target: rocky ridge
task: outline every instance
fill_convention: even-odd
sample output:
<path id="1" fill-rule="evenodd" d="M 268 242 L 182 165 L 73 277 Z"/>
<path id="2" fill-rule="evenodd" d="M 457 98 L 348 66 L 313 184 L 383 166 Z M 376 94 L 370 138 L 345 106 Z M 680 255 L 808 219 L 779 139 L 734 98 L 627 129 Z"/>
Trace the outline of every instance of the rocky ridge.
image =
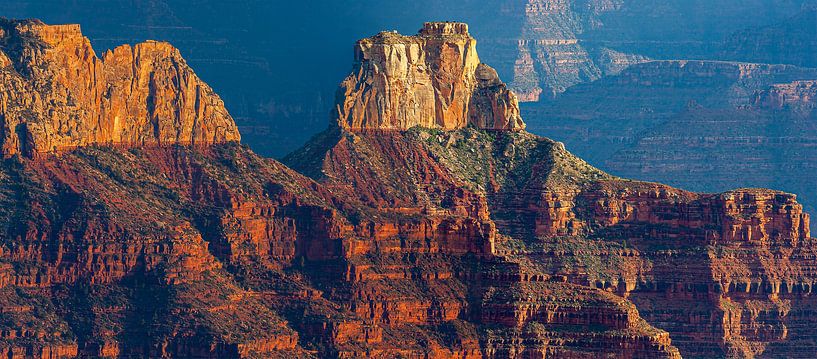
<path id="1" fill-rule="evenodd" d="M 0 176 L 0 237 L 0 354 L 12 358 L 35 357 L 431 357 L 435 358 L 616 357 L 644 358 L 788 356 L 805 357 L 817 351 L 812 314 L 816 242 L 809 237 L 809 217 L 793 195 L 771 190 L 745 189 L 719 194 L 697 194 L 658 184 L 630 181 L 606 174 L 568 152 L 562 144 L 518 130 L 479 126 L 490 122 L 483 106 L 470 106 L 481 121 L 446 131 L 439 125 L 398 130 L 389 123 L 370 122 L 365 131 L 336 122 L 283 163 L 260 157 L 233 141 L 155 146 L 152 142 L 117 147 L 114 143 L 77 140 L 90 145 L 3 159 Z M 445 42 L 463 28 L 449 24 L 429 24 Z M 494 74 L 476 64 L 474 80 L 496 85 Z M 195 120 L 206 134 L 222 124 Z M 59 73 L 60 63 L 46 62 L 49 72 Z M 450 82 L 432 83 L 444 89 Z"/>
<path id="2" fill-rule="evenodd" d="M 582 343 L 581 334 L 574 332 L 551 333 L 562 324 L 546 320 L 537 315 L 508 318 L 502 312 L 531 313 L 555 303 L 541 302 L 536 292 L 559 298 L 570 290 L 589 287 L 590 291 L 574 295 L 576 315 L 594 318 L 579 325 L 586 329 L 598 324 L 604 328 L 595 341 L 603 343 L 620 327 L 597 315 L 608 310 L 593 306 L 594 293 L 613 293 L 650 326 L 627 324 L 643 333 L 665 329 L 682 356 L 699 357 L 803 356 L 814 351 L 807 317 L 792 313 L 807 313 L 811 300 L 788 287 L 810 287 L 814 241 L 810 238 L 809 217 L 793 195 L 770 190 L 744 189 L 718 194 L 696 194 L 657 184 L 628 181 L 605 174 L 567 152 L 563 145 L 525 133 L 502 132 L 488 133 L 473 129 L 445 131 L 419 128 L 401 132 L 358 132 L 332 128 L 284 160 L 289 166 L 312 177 L 340 196 L 394 215 L 454 215 L 482 222 L 490 243 L 495 268 L 478 275 L 494 283 L 500 278 L 511 283 L 501 285 L 477 284 L 484 295 L 469 305 L 481 308 L 481 323 L 517 323 L 517 329 L 489 330 L 483 338 L 484 354 L 500 357 L 544 353 L 569 356 L 576 353 L 555 343 Z M 659 77 L 669 67 L 679 76 L 701 76 L 700 86 L 707 86 L 705 78 L 712 75 L 734 77 L 729 97 L 716 100 L 752 107 L 755 92 L 770 82 L 793 77 L 790 67 L 683 61 L 651 62 Z M 621 356 L 676 356 L 664 350 L 650 353 L 626 351 L 608 353 Z M 672 78 L 652 84 L 674 88 L 682 81 Z M 544 337 L 559 338 L 546 349 L 535 345 Z M 633 81 L 651 81 L 642 77 L 625 77 Z M 530 285 L 525 282 L 543 282 L 560 284 Z M 770 256 L 781 255 L 781 261 L 769 261 Z M 459 228 L 474 228 L 460 221 Z M 502 336 L 520 337 L 511 342 Z M 710 71 L 712 66 L 729 70 Z M 602 307 L 616 307 L 608 301 Z M 396 174 L 394 168 L 408 169 Z M 806 76 L 811 70 L 799 69 Z M 548 288 L 559 288 L 553 295 Z M 784 350 L 788 341 L 794 346 Z"/>
<path id="3" fill-rule="evenodd" d="M 665 183 L 695 191 L 722 191 L 739 187 L 770 187 L 796 193 L 809 212 L 814 211 L 816 198 L 811 179 L 814 140 L 812 83 L 817 77 L 817 70 L 797 66 L 708 61 L 654 61 L 632 66 L 618 75 L 572 88 L 551 103 L 523 106 L 529 129 L 536 133 L 548 133 L 564 142 L 569 149 L 589 162 L 617 175 Z"/>
<path id="4" fill-rule="evenodd" d="M 743 30 L 733 34 L 723 43 L 722 58 L 765 63 L 774 63 L 789 64 L 806 67 L 817 67 L 817 41 L 814 40 L 817 35 L 817 8 L 812 3 L 810 8 L 806 8 L 798 14 L 784 21 L 771 25 Z"/>
<path id="5" fill-rule="evenodd" d="M 29 156 L 45 153 L 63 151 L 92 144 L 139 145 L 159 145 L 182 144 L 203 145 L 240 140 L 237 127 L 218 97 L 187 65 L 177 50 L 167 43 L 152 42 L 118 47 L 98 58 L 87 39 L 82 35 L 78 25 L 46 25 L 37 21 L 19 21 L 1 20 L 0 25 L 0 74 L 2 81 L 0 92 L 0 118 L 2 122 L 2 154 L 6 157 L 19 153 Z"/>

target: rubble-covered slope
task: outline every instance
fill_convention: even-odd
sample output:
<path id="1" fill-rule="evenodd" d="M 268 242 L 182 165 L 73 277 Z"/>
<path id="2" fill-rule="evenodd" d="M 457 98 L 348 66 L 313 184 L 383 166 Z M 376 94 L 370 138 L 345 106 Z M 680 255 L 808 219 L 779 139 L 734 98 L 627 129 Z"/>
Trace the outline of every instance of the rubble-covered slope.
<path id="1" fill-rule="evenodd" d="M 5 357 L 240 357 L 435 358 L 614 357 L 643 358 L 788 356 L 805 357 L 816 352 L 811 296 L 817 248 L 809 232 L 809 218 L 793 195 L 769 190 L 745 189 L 719 194 L 696 194 L 658 184 L 629 181 L 605 174 L 566 151 L 562 144 L 521 131 L 479 128 L 477 123 L 449 130 L 430 128 L 348 130 L 338 121 L 283 163 L 261 157 L 226 138 L 216 143 L 152 142 L 121 144 L 80 140 L 83 146 L 9 156 L 0 165 L 0 319 L 0 353 Z M 208 122 L 206 112 L 197 112 L 192 123 L 206 133 L 223 122 Z M 183 133 L 184 121 L 171 132 Z M 89 117 L 75 118 L 88 126 Z"/>
<path id="2" fill-rule="evenodd" d="M 539 339 L 537 327 L 549 332 L 561 325 L 527 314 L 555 304 L 540 302 L 536 293 L 550 293 L 547 288 L 561 288 L 552 298 L 557 299 L 577 286 L 590 291 L 569 295 L 580 302 L 575 309 L 592 320 L 576 323 L 584 334 L 596 325 L 608 326 L 596 343 L 605 342 L 617 331 L 603 314 L 612 303 L 599 307 L 591 304 L 597 293 L 619 298 L 632 307 L 650 326 L 666 331 L 684 357 L 804 356 L 815 351 L 807 312 L 812 304 L 807 293 L 812 283 L 814 242 L 810 237 L 808 216 L 792 194 L 760 189 L 742 189 L 719 194 L 697 194 L 658 184 L 631 181 L 608 175 L 567 152 L 562 144 L 523 132 L 491 131 L 469 128 L 454 131 L 414 128 L 407 131 L 377 130 L 349 132 L 333 126 L 284 160 L 287 165 L 312 177 L 339 196 L 394 216 L 456 216 L 463 219 L 457 229 L 475 228 L 477 222 L 487 232 L 493 259 L 502 261 L 482 275 L 495 280 L 475 286 L 483 293 L 478 303 L 479 323 L 485 325 L 492 320 L 508 321 L 496 311 L 525 313 L 516 323 L 527 323 L 523 332 L 488 330 L 483 337 L 487 355 L 513 356 L 524 352 Z M 716 100 L 753 102 L 747 93 L 770 79 L 788 79 L 793 69 L 808 74 L 808 70 L 753 65 L 661 62 L 653 65 L 670 67 L 684 77 L 688 71 L 702 78 L 700 86 L 706 86 L 709 65 L 735 69 L 734 80 L 731 97 Z M 582 340 L 572 333 L 558 339 L 563 344 Z M 639 355 L 627 350 L 612 352 L 619 356 Z M 497 339 L 497 333 L 505 333 L 518 340 Z M 674 87 L 673 79 L 656 85 Z M 659 103 L 670 109 L 676 104 Z M 562 353 L 555 346 L 550 353 Z"/>

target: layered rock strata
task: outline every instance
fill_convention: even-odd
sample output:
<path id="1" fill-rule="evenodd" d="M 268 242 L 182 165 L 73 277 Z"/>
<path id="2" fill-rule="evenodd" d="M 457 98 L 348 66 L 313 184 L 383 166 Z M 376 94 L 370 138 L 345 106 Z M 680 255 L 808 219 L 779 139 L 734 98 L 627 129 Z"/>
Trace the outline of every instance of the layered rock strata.
<path id="1" fill-rule="evenodd" d="M 802 355 L 813 351 L 815 337 L 807 328 L 809 319 L 798 313 L 808 312 L 811 301 L 793 290 L 810 286 L 814 241 L 810 238 L 809 217 L 793 195 L 771 190 L 743 189 L 715 195 L 693 193 L 657 184 L 628 181 L 605 174 L 567 152 L 563 145 L 522 132 L 488 133 L 474 128 L 443 132 L 419 128 L 400 132 L 354 131 L 333 127 L 284 161 L 344 197 L 394 215 L 454 215 L 480 219 L 492 233 L 491 252 L 481 270 L 465 274 L 470 279 L 468 306 L 481 315 L 467 320 L 484 332 L 480 340 L 486 357 L 604 355 L 634 356 L 751 357 L 766 355 Z M 729 69 L 713 73 L 734 78 L 729 96 L 711 100 L 752 107 L 756 92 L 768 83 L 811 73 L 806 69 L 745 64 L 667 61 L 649 64 L 657 77 L 670 69 L 677 77 L 649 83 L 658 87 L 676 88 L 680 77 L 699 77 L 703 87 L 712 75 L 711 67 Z M 608 343 L 618 330 L 631 331 L 630 340 L 616 339 L 626 350 L 610 350 Z M 652 81 L 624 74 L 627 81 Z M 793 347 L 786 352 L 782 343 L 791 341 Z M 673 341 L 667 343 L 663 329 Z"/>
<path id="2" fill-rule="evenodd" d="M 814 106 L 813 83 L 817 76 L 816 70 L 793 66 L 704 61 L 655 61 L 632 66 L 618 75 L 575 87 L 551 103 L 523 106 L 531 132 L 547 134 L 564 142 L 569 149 L 596 166 L 621 176 L 665 183 L 694 191 L 716 192 L 741 187 L 772 187 L 799 194 L 798 200 L 811 212 L 817 203 L 812 177 L 814 150 Z"/>
<path id="3" fill-rule="evenodd" d="M 806 115 L 817 107 L 817 80 L 806 80 L 804 81 L 795 81 L 790 83 L 776 84 L 772 85 L 766 90 L 761 92 L 757 95 L 755 105 L 762 109 L 780 110 L 791 109 Z"/>
<path id="4" fill-rule="evenodd" d="M 627 181 L 604 174 L 569 154 L 559 144 L 527 134 L 494 134 L 472 130 L 437 133 L 427 130 L 415 130 L 400 134 L 348 134 L 313 142 L 308 148 L 322 148 L 326 155 L 323 161 L 303 162 L 316 154 L 294 155 L 286 161 L 296 168 L 312 174 L 334 192 L 392 213 L 468 213 L 454 202 L 422 196 L 447 192 L 450 185 L 487 205 L 488 222 L 495 226 L 492 257 L 468 284 L 479 296 L 470 297 L 469 305 L 482 316 L 468 320 L 487 330 L 482 340 L 487 357 L 526 355 L 575 355 L 576 350 L 593 352 L 601 349 L 588 343 L 608 343 L 615 330 L 635 330 L 635 342 L 626 342 L 627 351 L 598 351 L 618 355 L 673 356 L 672 351 L 656 329 L 666 330 L 681 355 L 695 357 L 798 356 L 813 352 L 814 336 L 808 328 L 809 295 L 798 293 L 811 287 L 814 241 L 810 238 L 809 217 L 793 195 L 769 190 L 743 189 L 715 195 L 692 193 L 658 184 Z M 606 300 L 593 305 L 601 293 L 632 307 L 638 317 L 621 322 L 618 305 Z M 408 158 L 407 162 L 382 166 L 381 155 L 386 158 Z M 407 168 L 408 176 L 389 176 L 389 168 Z M 420 206 L 407 212 L 408 198 L 414 198 Z M 599 325 L 600 331 L 587 338 L 589 328 Z M 346 168 L 357 168 L 358 177 L 351 177 Z M 571 297 L 574 303 L 558 302 Z"/>
<path id="5" fill-rule="evenodd" d="M 817 351 L 811 298 L 817 247 L 809 232 L 809 218 L 792 194 L 748 188 L 716 195 L 687 192 L 658 184 L 629 181 L 606 174 L 569 153 L 562 144 L 521 131 L 480 126 L 508 112 L 496 102 L 468 102 L 470 126 L 444 131 L 439 127 L 349 129 L 337 123 L 285 160 L 290 166 L 258 156 L 237 143 L 129 143 L 126 148 L 90 141 L 93 145 L 4 159 L 0 168 L 0 224 L 0 275 L 0 353 L 10 357 L 373 357 L 484 358 L 567 357 L 625 357 L 636 358 L 806 356 Z M 461 25 L 429 24 L 424 31 L 444 42 L 461 35 Z M 478 63 L 472 76 L 484 89 L 499 86 L 496 74 Z M 221 124 L 196 120 L 204 134 Z M 55 74 L 62 67 L 47 62 Z"/>

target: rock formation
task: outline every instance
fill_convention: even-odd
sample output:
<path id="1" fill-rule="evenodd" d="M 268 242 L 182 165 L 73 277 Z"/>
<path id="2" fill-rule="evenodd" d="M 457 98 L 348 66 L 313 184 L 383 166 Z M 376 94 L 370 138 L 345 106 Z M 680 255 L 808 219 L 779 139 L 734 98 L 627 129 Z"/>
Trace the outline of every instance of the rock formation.
<path id="1" fill-rule="evenodd" d="M 817 14 L 817 10 L 812 4 L 797 15 L 774 24 L 747 29 L 742 29 L 728 37 L 724 43 L 721 57 L 726 59 L 751 62 L 788 64 L 806 67 L 817 67 Z"/>
<path id="2" fill-rule="evenodd" d="M 180 120 L 148 141 L 122 142 L 67 135 L 77 147 L 57 147 L 58 156 L 35 148 L 26 155 L 4 158 L 0 167 L 0 231 L 0 354 L 10 358 L 135 357 L 416 357 L 439 358 L 612 357 L 646 358 L 787 356 L 804 357 L 817 352 L 812 293 L 817 265 L 817 242 L 809 236 L 809 217 L 793 195 L 771 190 L 744 189 L 718 194 L 697 194 L 654 183 L 633 182 L 606 174 L 568 152 L 563 145 L 509 126 L 495 126 L 515 112 L 507 100 L 514 98 L 489 67 L 473 65 L 471 97 L 455 115 L 457 129 L 443 130 L 445 122 L 400 130 L 391 122 L 377 122 L 397 104 L 384 102 L 360 119 L 365 129 L 335 124 L 285 160 L 294 170 L 276 161 L 260 157 L 225 134 L 210 141 L 162 141 L 162 133 L 214 133 L 206 110 L 192 124 Z M 73 62 L 46 61 L 39 67 L 8 70 L 8 84 L 39 72 L 59 77 Z M 462 25 L 429 24 L 418 39 L 445 43 L 464 36 Z M 177 71 L 151 73 L 151 84 L 179 83 L 185 68 L 178 64 Z M 108 109 L 90 106 L 76 97 L 52 111 Z M 189 89 L 177 86 L 148 87 L 164 90 L 160 98 L 180 98 Z M 40 43 L 22 43 L 21 52 L 42 59 Z M 105 116 L 69 116 L 94 134 L 92 122 Z M 429 67 L 428 79 L 460 71 L 450 67 Z M 404 72 L 383 72 L 374 79 L 391 84 Z M 196 103 L 220 103 L 213 93 L 201 90 Z M 59 98 L 42 87 L 34 87 L 31 98 Z M 178 55 L 168 50 L 149 62 L 162 64 Z M 214 125 L 235 128 L 227 114 Z M 63 58 L 57 53 L 66 48 L 47 47 L 48 57 Z M 18 54 L 3 50 L 14 65 Z M 180 101 L 167 104 L 183 114 Z M 29 101 L 35 114 L 42 102 Z M 351 91 L 352 103 L 363 92 Z M 387 96 L 378 101 L 405 101 Z M 123 101 L 121 94 L 106 101 Z M 146 113 L 156 113 L 157 102 Z"/>
<path id="3" fill-rule="evenodd" d="M 355 48 L 355 70 L 340 86 L 335 113 L 339 125 L 348 130 L 404 130 L 417 126 L 449 130 L 463 128 L 470 124 L 485 129 L 508 130 L 522 130 L 525 126 L 520 116 L 517 98 L 500 80 L 495 71 L 480 61 L 476 51 L 476 40 L 471 37 L 466 24 L 458 23 L 426 23 L 417 36 L 405 36 L 392 32 L 383 32 L 373 37 L 359 41 Z"/>
<path id="4" fill-rule="evenodd" d="M 817 70 L 793 66 L 709 61 L 654 61 L 632 66 L 618 75 L 575 87 L 550 103 L 523 106 L 529 130 L 563 140 L 569 149 L 592 164 L 621 176 L 665 183 L 694 191 L 716 192 L 741 187 L 771 187 L 795 193 L 810 213 L 817 207 L 817 194 L 812 174 L 817 153 L 813 149 L 814 90 L 811 84 L 817 77 Z"/>
<path id="5" fill-rule="evenodd" d="M 464 276 L 478 297 L 466 297 L 470 307 L 479 308 L 480 317 L 466 320 L 485 332 L 482 338 L 482 354 L 490 358 L 548 354 L 558 356 L 576 355 L 575 345 L 592 350 L 595 355 L 643 356 L 739 357 L 801 355 L 815 352 L 814 340 L 805 313 L 813 302 L 796 291 L 811 286 L 814 240 L 810 238 L 809 217 L 793 195 L 771 190 L 743 189 L 717 194 L 697 194 L 657 184 L 628 181 L 605 174 L 567 152 L 563 145 L 522 132 L 486 132 L 471 128 L 445 132 L 420 128 L 397 132 L 359 131 L 331 128 L 285 159 L 285 163 L 316 180 L 341 197 L 393 216 L 440 217 L 432 223 L 445 223 L 444 217 L 457 216 L 455 228 L 467 231 L 447 236 L 448 242 L 431 246 L 449 255 L 448 264 L 428 257 L 421 261 L 434 267 L 447 267 L 462 254 L 490 253 L 488 268 Z M 708 87 L 713 75 L 731 78 L 729 95 L 708 100 L 752 106 L 756 91 L 772 82 L 810 74 L 810 70 L 782 66 L 697 62 L 655 62 L 643 67 L 655 78 L 622 74 L 623 79 L 648 83 L 677 91 L 682 77 L 700 77 L 697 86 Z M 610 333 L 616 328 L 640 328 L 626 351 L 610 350 Z M 365 263 L 369 271 L 384 258 L 371 252 L 359 252 L 348 260 Z M 585 328 L 599 324 L 603 329 L 590 339 L 561 325 L 569 323 Z M 359 285 L 382 277 L 364 274 Z M 678 354 L 662 338 L 666 329 Z M 611 321 L 610 312 L 618 319 L 637 314 L 632 320 Z M 403 296 L 422 298 L 421 293 L 402 291 Z M 481 238 L 465 247 L 468 238 Z M 694 108 L 695 104 L 683 103 L 678 106 Z"/>
<path id="6" fill-rule="evenodd" d="M 262 155 L 279 158 L 296 149 L 325 127 L 327 113 L 333 108 L 337 77 L 345 75 L 349 47 L 356 34 L 371 31 L 367 24 L 380 23 L 384 17 L 384 8 L 395 19 L 422 18 L 467 20 L 472 27 L 471 34 L 480 40 L 480 59 L 495 68 L 521 102 L 547 100 L 572 86 L 612 75 L 629 65 L 652 59 L 697 59 L 759 61 L 753 43 L 776 53 L 768 61 L 779 64 L 786 55 L 809 56 L 808 36 L 778 45 L 774 41 L 779 30 L 758 36 L 758 41 L 743 41 L 742 32 L 735 35 L 736 47 L 723 48 L 722 40 L 739 30 L 757 28 L 764 32 L 767 25 L 784 22 L 814 0 L 668 0 L 658 3 L 645 0 L 499 0 L 490 2 L 421 0 L 411 1 L 388 0 L 381 6 L 357 7 L 340 1 L 323 8 L 323 17 L 309 26 L 281 26 L 279 35 L 270 38 L 268 24 L 288 23 L 294 13 L 315 15 L 306 3 L 287 2 L 289 10 L 284 11 L 268 2 L 249 11 L 230 2 L 210 2 L 203 7 L 200 0 L 107 0 L 104 7 L 85 3 L 65 11 L 65 0 L 5 0 L 0 3 L 0 14 L 10 17 L 40 16 L 56 22 L 93 22 L 93 32 L 87 33 L 97 50 L 152 39 L 169 41 L 179 48 L 196 71 L 218 90 L 241 129 L 242 141 Z M 790 28 L 809 32 L 808 23 L 791 23 Z M 303 46 L 304 42 L 327 46 Z M 543 131 L 539 134 L 563 140 Z M 733 51 L 741 56 L 725 57 Z M 523 115 L 529 123 L 536 119 Z M 241 24 L 242 31 L 236 31 L 236 24 Z"/>
<path id="7" fill-rule="evenodd" d="M 807 113 L 817 107 L 817 80 L 806 80 L 802 81 L 796 81 L 789 83 L 775 84 L 771 86 L 766 90 L 759 93 L 756 99 L 756 105 L 763 109 L 770 109 L 774 110 L 791 109 Z"/>
<path id="8" fill-rule="evenodd" d="M 488 268 L 465 275 L 469 288 L 483 294 L 468 299 L 468 306 L 480 308 L 481 317 L 467 320 L 481 327 L 503 324 L 485 334 L 483 352 L 488 358 L 547 352 L 557 356 L 570 354 L 577 347 L 600 349 L 589 342 L 610 343 L 610 330 L 636 327 L 636 343 L 652 337 L 652 344 L 626 344 L 635 351 L 601 351 L 596 354 L 662 356 L 673 357 L 656 328 L 665 330 L 682 355 L 708 357 L 770 355 L 787 355 L 782 343 L 797 338 L 788 355 L 815 351 L 807 317 L 806 312 L 812 301 L 795 291 L 810 286 L 814 244 L 809 231 L 809 218 L 793 195 L 767 190 L 745 189 L 714 195 L 692 193 L 657 184 L 628 181 L 609 176 L 571 155 L 560 144 L 524 133 L 488 133 L 470 129 L 446 132 L 418 129 L 402 133 L 326 134 L 286 160 L 294 168 L 312 174 L 333 193 L 394 216 L 420 216 L 442 228 L 450 215 L 459 218 L 445 242 L 423 246 L 447 254 L 447 260 L 419 254 L 410 262 L 468 272 L 452 263 L 464 261 L 463 254 L 491 252 Z M 373 273 L 385 256 L 358 245 L 348 260 Z M 598 324 L 604 328 L 591 339 L 562 326 L 569 323 L 584 328 Z M 358 285 L 371 287 L 382 275 L 356 274 Z M 612 319 L 625 312 L 639 315 L 620 323 Z M 409 298 L 424 298 L 419 292 L 403 289 L 400 294 Z M 411 264 L 392 259 L 389 268 L 404 268 Z M 448 298 L 454 292 L 435 289 L 436 295 Z M 755 307 L 766 308 L 760 317 L 751 314 Z M 791 303 L 791 311 L 777 311 L 783 303 Z M 392 283 L 405 275 L 389 274 Z M 400 253 L 406 249 L 391 248 L 387 253 Z M 544 337 L 554 340 L 545 346 L 540 345 Z M 405 281 L 394 288 L 410 288 Z"/>
<path id="9" fill-rule="evenodd" d="M 221 101 L 206 84 L 201 81 L 187 65 L 177 50 L 167 43 L 149 42 L 132 46 L 118 47 L 98 58 L 77 25 L 46 25 L 36 21 L 4 21 L 0 22 L 0 71 L 0 118 L 2 122 L 2 154 L 6 157 L 19 153 L 30 156 L 69 149 L 90 144 L 143 145 L 193 144 L 198 145 L 236 141 L 240 137 L 233 121 Z"/>

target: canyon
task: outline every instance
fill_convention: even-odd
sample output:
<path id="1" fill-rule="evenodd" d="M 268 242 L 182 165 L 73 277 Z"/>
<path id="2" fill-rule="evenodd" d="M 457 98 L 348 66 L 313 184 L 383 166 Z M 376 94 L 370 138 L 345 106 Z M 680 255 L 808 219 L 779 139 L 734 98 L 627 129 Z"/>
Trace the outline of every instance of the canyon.
<path id="1" fill-rule="evenodd" d="M 4 21 L 0 47 L 3 81 L 1 91 L 3 128 L 21 129 L 5 135 L 0 173 L 0 351 L 7 358 L 138 357 L 266 357 L 567 358 L 810 357 L 817 351 L 813 290 L 817 273 L 817 243 L 810 235 L 810 217 L 793 194 L 763 189 L 739 189 L 716 194 L 694 193 L 660 184 L 629 180 L 607 174 L 569 152 L 562 143 L 528 133 L 518 110 L 518 98 L 475 53 L 467 24 L 427 23 L 415 37 L 387 32 L 359 41 L 352 72 L 341 84 L 328 128 L 280 162 L 257 155 L 244 144 L 221 100 L 168 44 L 150 43 L 120 48 L 98 59 L 76 26 L 51 26 L 35 21 Z M 736 71 L 787 80 L 771 90 L 746 100 L 748 107 L 776 109 L 813 100 L 813 84 L 784 76 L 775 68 L 739 67 Z M 676 73 L 708 71 L 704 65 L 667 63 Z M 758 86 L 753 75 L 743 86 Z"/>
<path id="2" fill-rule="evenodd" d="M 653 61 L 632 66 L 621 73 L 590 84 L 578 85 L 550 103 L 522 105 L 530 132 L 547 133 L 565 142 L 569 149 L 590 162 L 618 175 L 665 183 L 696 191 L 722 191 L 738 187 L 772 187 L 799 194 L 803 203 L 810 212 L 817 206 L 812 177 L 814 100 L 813 83 L 817 78 L 817 70 L 798 66 L 691 60 L 687 61 Z"/>
<path id="3" fill-rule="evenodd" d="M 123 43 L 140 43 L 150 39 L 172 42 L 203 79 L 219 92 L 242 132 L 242 141 L 261 155 L 280 158 L 303 145 L 311 136 L 323 130 L 334 103 L 334 88 L 348 73 L 346 65 L 355 40 L 375 34 L 373 29 L 397 29 L 406 34 L 415 31 L 418 23 L 429 20 L 454 20 L 470 23 L 484 63 L 490 64 L 522 101 L 548 100 L 579 84 L 616 74 L 628 66 L 650 59 L 661 60 L 693 59 L 768 62 L 751 57 L 755 43 L 742 34 L 786 25 L 790 19 L 814 4 L 814 0 L 667 0 L 658 5 L 646 0 L 553 0 L 431 1 L 361 0 L 354 3 L 338 0 L 325 0 L 317 7 L 304 3 L 249 0 L 238 5 L 228 2 L 177 0 L 89 0 L 81 4 L 73 0 L 7 0 L 0 3 L 1 16 L 17 18 L 40 18 L 52 23 L 82 23 L 84 31 L 100 54 Z M 760 35 L 760 46 L 776 46 L 771 36 Z M 791 45 L 807 44 L 807 32 L 803 40 L 792 39 Z M 790 29 L 809 29 L 807 21 L 801 26 L 789 25 Z M 567 142 L 552 133 L 535 133 Z M 806 53 L 785 55 L 794 60 Z M 524 116 L 530 124 L 538 120 L 529 115 Z M 793 46 L 780 46 L 781 50 L 799 48 Z M 610 171 L 603 163 L 593 163 Z M 806 64 L 782 62 L 802 66 Z"/>
<path id="4" fill-rule="evenodd" d="M 479 61 L 490 65 L 516 95 L 528 131 L 566 143 L 567 148 L 600 169 L 619 176 L 659 182 L 689 190 L 714 193 L 742 187 L 772 187 L 796 194 L 809 213 L 817 209 L 813 177 L 813 120 L 803 106 L 772 109 L 763 105 L 755 106 L 755 97 L 793 82 L 817 80 L 807 69 L 814 69 L 814 0 L 669 0 L 658 3 L 642 0 L 576 0 L 414 1 L 322 1 L 320 6 L 291 2 L 247 1 L 239 5 L 230 2 L 143 0 L 89 0 L 82 4 L 69 0 L 7 0 L 0 3 L 2 16 L 43 18 L 52 23 L 83 23 L 83 29 L 100 56 L 124 43 L 141 43 L 148 39 L 170 41 L 206 81 L 219 93 L 240 131 L 242 141 L 259 154 L 280 159 L 326 128 L 327 119 L 337 121 L 334 88 L 349 75 L 348 60 L 355 51 L 356 41 L 383 29 L 412 34 L 423 20 L 461 20 L 471 24 L 470 34 L 478 39 Z M 757 75 L 754 69 L 741 79 L 741 66 L 776 69 L 778 78 Z M 108 134 L 99 134 L 100 140 L 109 141 Z M 126 134 L 140 140 L 153 138 Z M 673 66 L 687 62 L 694 66 Z M 683 68 L 699 71 L 683 73 Z"/>
<path id="5" fill-rule="evenodd" d="M 472 15 L 478 11 L 466 5 L 455 14 L 494 31 L 479 34 L 488 45 L 483 50 L 486 61 L 496 66 L 502 76 L 510 79 L 511 87 L 524 102 L 550 101 L 575 85 L 592 82 L 618 73 L 629 66 L 651 60 L 725 60 L 806 65 L 797 59 L 811 59 L 809 34 L 814 33 L 812 8 L 817 4 L 810 0 L 792 1 L 761 0 L 743 1 L 721 0 L 714 1 L 690 0 L 670 0 L 657 4 L 641 0 L 528 0 L 491 2 L 495 16 Z M 758 61 L 762 55 L 779 52 L 778 61 Z M 775 40 L 782 37 L 788 39 L 781 43 Z"/>

